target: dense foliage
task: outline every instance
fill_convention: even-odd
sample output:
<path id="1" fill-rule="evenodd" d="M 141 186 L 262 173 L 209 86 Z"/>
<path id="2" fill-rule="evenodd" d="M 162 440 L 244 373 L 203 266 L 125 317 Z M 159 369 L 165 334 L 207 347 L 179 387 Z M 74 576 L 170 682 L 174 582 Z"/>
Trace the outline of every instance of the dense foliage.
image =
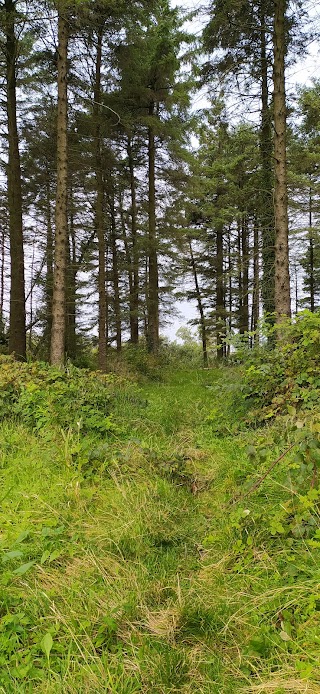
<path id="1" fill-rule="evenodd" d="M 81 430 L 82 434 L 94 433 L 104 435 L 112 428 L 112 421 L 110 417 L 113 399 L 116 391 L 122 389 L 117 377 L 96 374 L 92 372 L 77 369 L 71 366 L 64 371 L 50 367 L 46 364 L 34 363 L 20 365 L 11 358 L 2 358 L 0 371 L 1 393 L 0 411 L 2 420 L 9 415 L 26 424 L 32 429 L 43 431 L 51 427 L 55 428 Z"/>
<path id="2" fill-rule="evenodd" d="M 283 327 L 283 338 L 275 344 L 274 339 L 272 346 L 258 349 L 251 355 L 247 352 L 247 362 L 251 361 L 250 365 L 246 367 L 245 380 L 247 397 L 252 399 L 258 407 L 257 411 L 260 421 L 277 415 L 290 413 L 294 410 L 302 416 L 319 410 L 320 400 L 320 314 L 305 311 L 296 316 L 294 321 L 288 321 Z M 269 332 L 269 340 L 274 331 Z"/>

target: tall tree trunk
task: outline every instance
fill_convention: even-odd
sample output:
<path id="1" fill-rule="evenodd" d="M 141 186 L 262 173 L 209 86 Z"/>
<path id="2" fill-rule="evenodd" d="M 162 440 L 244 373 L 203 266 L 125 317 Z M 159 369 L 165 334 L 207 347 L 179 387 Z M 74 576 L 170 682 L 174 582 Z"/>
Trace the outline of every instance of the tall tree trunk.
<path id="1" fill-rule="evenodd" d="M 10 241 L 11 277 L 10 306 L 9 352 L 14 353 L 17 359 L 26 359 L 26 324 L 25 301 L 24 259 L 23 238 L 21 174 L 17 124 L 16 101 L 16 78 L 17 40 L 15 34 L 15 19 L 16 3 L 12 0 L 5 0 L 4 4 L 6 27 L 6 77 L 7 99 L 8 141 L 9 146 L 8 157 L 8 198 Z"/>
<path id="2" fill-rule="evenodd" d="M 298 299 L 299 294 L 298 287 L 298 267 L 296 263 L 295 263 L 293 268 L 294 272 L 294 276 L 295 300 L 295 314 L 299 313 L 298 312 L 299 302 L 299 297 Z"/>
<path id="3" fill-rule="evenodd" d="M 109 280 L 108 270 L 109 266 L 109 252 L 110 248 L 106 239 L 105 248 L 105 279 L 106 277 L 105 286 L 105 293 L 106 301 L 105 305 L 106 313 L 105 311 L 106 319 L 105 317 L 106 325 L 106 337 L 107 351 L 108 353 L 109 337 L 109 329 L 110 307 L 110 303 Z"/>
<path id="4" fill-rule="evenodd" d="M 261 203 L 260 220 L 262 232 L 262 271 L 261 291 L 264 311 L 267 316 L 268 323 L 274 323 L 275 303 L 275 222 L 273 204 L 273 184 L 272 163 L 273 151 L 268 82 L 268 62 L 266 40 L 267 22 L 264 10 L 264 1 L 262 0 L 260 17 L 261 35 L 261 50 L 260 59 L 261 81 L 261 122 L 260 131 L 261 173 Z"/>
<path id="5" fill-rule="evenodd" d="M 101 70 L 102 54 L 103 24 L 99 29 L 97 39 L 97 47 L 95 73 L 94 98 L 94 105 L 93 110 L 95 127 L 94 131 L 95 143 L 95 167 L 96 189 L 95 222 L 98 244 L 98 293 L 99 297 L 98 316 L 98 365 L 100 370 L 105 372 L 107 367 L 107 307 L 106 284 L 106 249 L 104 215 L 104 187 L 102 165 L 101 113 Z"/>
<path id="6" fill-rule="evenodd" d="M 66 355 L 72 360 L 74 360 L 76 356 L 76 289 L 77 269 L 76 244 L 74 222 L 73 191 L 72 185 L 71 184 L 69 197 L 70 205 L 70 230 L 68 235 L 67 250 L 67 276 L 66 299 L 66 336 L 65 347 Z"/>
<path id="7" fill-rule="evenodd" d="M 30 324 L 28 340 L 28 345 L 29 353 L 33 352 L 32 351 L 32 339 L 33 317 L 33 293 L 35 284 L 34 277 L 35 250 L 35 239 L 33 239 L 32 249 L 31 268 L 30 267 L 31 273 L 30 283 L 29 302 L 29 307 L 30 305 L 29 312 Z"/>
<path id="8" fill-rule="evenodd" d="M 242 284 L 241 288 L 242 294 L 241 308 L 240 325 L 240 333 L 243 334 L 248 332 L 249 326 L 249 254 L 248 231 L 248 219 L 244 216 L 241 223 L 241 250 L 242 272 Z"/>
<path id="9" fill-rule="evenodd" d="M 46 187 L 46 240 L 45 263 L 46 267 L 45 292 L 46 322 L 44 332 L 45 342 L 49 347 L 51 343 L 52 321 L 52 305 L 53 283 L 53 234 L 52 225 L 51 200 L 50 171 L 47 172 Z"/>
<path id="10" fill-rule="evenodd" d="M 148 252 L 145 257 L 144 268 L 144 293 L 145 301 L 142 302 L 143 327 L 143 332 L 145 341 L 148 348 L 148 283 L 149 285 L 148 277 L 149 263 L 148 256 Z"/>
<path id="11" fill-rule="evenodd" d="M 310 308 L 311 312 L 315 312 L 315 276 L 314 253 L 314 242 L 312 226 L 313 219 L 312 218 L 312 189 L 310 185 L 309 192 L 309 275 L 310 297 Z"/>
<path id="12" fill-rule="evenodd" d="M 120 352 L 122 347 L 122 337 L 121 314 L 120 289 L 119 288 L 119 272 L 117 240 L 114 195 L 112 190 L 109 197 L 109 199 L 111 226 L 110 242 L 112 257 L 112 280 L 113 288 L 114 310 L 114 314 L 116 334 L 116 346 L 117 352 Z M 112 183 L 108 185 L 112 186 Z"/>
<path id="13" fill-rule="evenodd" d="M 133 283 L 133 272 L 132 249 L 130 245 L 130 241 L 129 236 L 127 229 L 127 224 L 124 206 L 124 197 L 123 192 L 120 188 L 119 193 L 119 209 L 121 224 L 121 240 L 123 241 L 125 253 L 126 263 L 126 269 L 128 277 L 129 293 L 128 302 L 129 308 L 130 337 L 131 335 L 131 311 L 132 305 Z"/>
<path id="14" fill-rule="evenodd" d="M 204 368 L 208 368 L 207 334 L 205 317 L 202 299 L 198 280 L 198 276 L 196 264 L 193 252 L 191 239 L 189 238 L 190 259 L 192 271 L 194 279 L 196 293 L 196 297 L 200 319 L 200 328 L 202 344 L 203 362 Z"/>
<path id="15" fill-rule="evenodd" d="M 274 70 L 273 74 L 274 86 L 274 131 L 275 183 L 274 199 L 275 219 L 275 233 L 276 237 L 275 248 L 275 296 L 276 322 L 280 324 L 284 317 L 291 317 L 289 261 L 288 228 L 287 166 L 286 159 L 286 105 L 285 82 L 285 64 L 286 42 L 285 22 L 286 0 L 275 0 L 274 6 L 275 10 L 274 21 Z"/>
<path id="16" fill-rule="evenodd" d="M 147 343 L 148 351 L 152 353 L 157 353 L 159 346 L 159 285 L 158 268 L 157 245 L 156 224 L 155 207 L 156 203 L 155 194 L 155 137 L 153 125 L 150 124 L 148 130 L 148 153 L 149 169 L 148 173 L 149 183 L 148 210 L 149 222 L 148 245 L 148 261 L 149 265 L 148 282 L 148 332 Z M 153 117 L 155 104 L 151 102 L 149 108 L 149 116 Z"/>
<path id="17" fill-rule="evenodd" d="M 4 297 L 4 280 L 5 258 L 5 230 L 6 229 L 2 228 L 1 233 L 1 237 L 0 260 L 1 264 L 0 277 L 0 327 L 2 326 L 3 322 Z"/>
<path id="18" fill-rule="evenodd" d="M 231 245 L 231 241 L 230 228 L 229 226 L 227 239 L 228 259 L 228 330 L 231 336 L 233 320 L 232 322 L 233 312 L 233 298 L 232 275 L 232 266 Z M 230 342 L 228 342 L 226 352 L 226 356 L 229 358 L 231 349 Z"/>
<path id="19" fill-rule="evenodd" d="M 226 330 L 225 319 L 225 301 L 224 290 L 223 245 L 223 228 L 220 224 L 216 230 L 216 289 L 216 335 L 217 355 L 217 359 L 220 360 L 224 357 L 226 352 L 224 339 Z"/>
<path id="20" fill-rule="evenodd" d="M 259 336 L 257 332 L 258 325 L 259 319 L 259 229 L 258 224 L 256 219 L 254 222 L 254 242 L 253 255 L 254 253 L 253 262 L 253 278 L 252 301 L 251 327 L 251 331 L 255 333 L 255 335 L 251 342 L 251 346 L 259 343 Z"/>
<path id="21" fill-rule="evenodd" d="M 136 344 L 132 339 L 133 331 L 133 321 L 134 299 L 133 295 L 134 293 L 133 259 L 133 254 L 132 243 L 130 246 L 130 241 L 126 223 L 124 205 L 123 197 L 123 193 L 121 191 L 119 194 L 119 205 L 121 222 L 122 232 L 122 239 L 124 244 L 126 260 L 126 267 L 128 276 L 129 294 L 129 313 L 130 335 L 130 340 L 131 344 Z"/>
<path id="22" fill-rule="evenodd" d="M 243 292 L 242 264 L 242 259 L 241 236 L 241 222 L 239 218 L 237 221 L 237 258 L 238 280 L 238 323 L 239 331 L 241 331 L 242 312 Z"/>
<path id="23" fill-rule="evenodd" d="M 67 213 L 68 166 L 67 153 L 67 133 L 68 113 L 67 90 L 67 66 L 68 44 L 68 23 L 66 18 L 59 9 L 58 26 L 58 105 L 57 122 L 57 193 L 56 197 L 55 234 L 54 270 L 53 283 L 52 322 L 51 349 L 51 364 L 56 365 L 63 365 L 65 356 L 66 301 L 66 281 L 68 232 Z"/>
<path id="24" fill-rule="evenodd" d="M 139 338 L 139 256 L 137 240 L 137 213 L 136 190 L 136 185 L 131 141 L 129 137 L 127 149 L 130 178 L 131 204 L 131 225 L 132 247 L 132 286 L 130 296 L 130 340 L 132 344 L 138 344 Z"/>

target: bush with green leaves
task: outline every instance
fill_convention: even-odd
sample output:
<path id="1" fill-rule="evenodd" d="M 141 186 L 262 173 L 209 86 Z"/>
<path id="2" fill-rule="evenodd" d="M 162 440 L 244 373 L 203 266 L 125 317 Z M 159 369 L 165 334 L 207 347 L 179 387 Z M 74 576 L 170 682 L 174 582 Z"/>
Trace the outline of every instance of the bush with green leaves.
<path id="1" fill-rule="evenodd" d="M 142 377 L 142 380 L 148 379 L 150 381 L 163 381 L 165 370 L 174 368 L 181 369 L 201 368 L 203 361 L 201 346 L 195 339 L 185 340 L 182 345 L 177 342 L 170 342 L 162 338 L 158 353 L 155 355 L 149 353 L 145 344 L 142 341 L 138 346 L 129 344 L 124 345 L 120 358 L 115 352 L 111 357 L 110 362 L 111 368 L 117 372 L 127 366 L 129 376 L 133 374 L 137 377 Z"/>
<path id="2" fill-rule="evenodd" d="M 114 375 L 104 375 L 98 372 L 92 372 L 71 366 L 61 370 L 43 363 L 24 363 L 15 362 L 11 357 L 1 357 L 0 366 L 0 419 L 14 417 L 26 424 L 32 429 L 42 431 L 52 427 L 65 430 L 72 429 L 81 429 L 82 433 L 102 436 L 117 429 L 112 417 L 112 403 L 119 394 L 123 385 L 121 378 Z"/>
<path id="3" fill-rule="evenodd" d="M 281 327 L 281 337 L 272 348 L 265 347 L 253 351 L 244 377 L 245 385 L 245 396 L 250 399 L 254 406 L 253 417 L 263 421 L 288 412 L 288 406 L 293 407 L 298 411 L 309 412 L 320 407 L 320 313 L 312 313 L 308 311 L 304 311 L 295 317 L 293 321 L 285 321 Z"/>
<path id="4" fill-rule="evenodd" d="M 142 343 L 137 346 L 129 343 L 124 346 L 120 358 L 116 353 L 114 356 L 118 363 L 117 368 L 126 366 L 129 371 L 129 374 L 134 374 L 137 378 L 142 377 L 152 381 L 162 380 L 162 371 L 166 364 L 162 354 L 154 355 L 149 353 L 145 344 Z"/>

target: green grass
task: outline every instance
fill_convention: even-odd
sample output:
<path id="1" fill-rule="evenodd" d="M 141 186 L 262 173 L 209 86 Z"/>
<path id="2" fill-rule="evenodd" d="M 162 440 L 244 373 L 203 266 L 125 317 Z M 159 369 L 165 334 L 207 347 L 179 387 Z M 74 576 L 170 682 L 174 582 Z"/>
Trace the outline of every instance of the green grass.
<path id="1" fill-rule="evenodd" d="M 233 505 L 232 500 L 249 486 L 287 444 L 286 435 L 277 424 L 259 431 L 245 429 L 246 406 L 241 397 L 241 370 L 216 369 L 209 371 L 177 371 L 162 374 L 164 380 L 122 390 L 113 403 L 114 432 L 87 449 L 84 433 L 79 454 L 79 431 L 42 430 L 37 435 L 16 420 L 5 419 L 0 428 L 1 524 L 0 635 L 0 693 L 88 693 L 143 694 L 266 692 L 320 692 L 320 554 L 316 541 L 287 532 L 290 516 L 280 517 L 285 504 L 300 494 L 292 456 L 288 456 L 253 494 Z M 247 457 L 248 444 L 267 449 L 265 462 Z M 319 528 L 316 499 L 313 503 L 314 532 Z M 276 531 L 281 519 L 285 532 Z"/>

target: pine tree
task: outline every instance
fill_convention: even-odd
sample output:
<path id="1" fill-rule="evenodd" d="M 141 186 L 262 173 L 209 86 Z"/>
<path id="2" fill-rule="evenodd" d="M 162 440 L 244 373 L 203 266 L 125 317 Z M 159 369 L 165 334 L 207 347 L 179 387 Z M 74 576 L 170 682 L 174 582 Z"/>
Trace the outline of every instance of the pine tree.
<path id="1" fill-rule="evenodd" d="M 98 363 L 99 367 L 102 371 L 106 371 L 107 365 L 107 307 L 106 284 L 106 250 L 104 220 L 104 191 L 102 161 L 101 108 L 102 93 L 101 80 L 102 49 L 104 29 L 104 21 L 101 17 L 96 36 L 97 42 L 95 67 L 93 116 L 95 125 L 94 133 L 95 147 L 95 167 L 96 189 L 95 222 L 98 244 L 98 252 L 99 256 L 98 265 L 98 283 L 99 303 L 98 310 L 99 314 L 98 323 Z"/>
<path id="2" fill-rule="evenodd" d="M 58 4 L 58 77 L 57 138 L 57 182 L 55 228 L 55 239 L 54 262 L 52 308 L 52 324 L 50 358 L 52 365 L 60 365 L 64 363 L 65 355 L 66 311 L 66 284 L 68 231 L 67 210 L 68 178 L 68 161 L 67 138 L 68 108 L 67 81 L 68 39 L 69 31 L 67 18 L 63 7 Z"/>
<path id="3" fill-rule="evenodd" d="M 253 2 L 246 0 L 235 2 L 231 0 L 218 0 L 210 6 L 210 20 L 204 32 L 204 47 L 215 55 L 217 50 L 217 57 L 205 66 L 206 79 L 211 80 L 217 71 L 225 81 L 234 83 L 235 79 L 245 86 L 248 81 L 258 83 L 258 93 L 260 100 L 260 152 L 261 156 L 260 193 L 260 204 L 257 213 L 262 233 L 262 245 L 263 273 L 261 283 L 261 288 L 264 310 L 270 321 L 275 310 L 274 284 L 275 264 L 275 223 L 273 205 L 273 167 L 272 118 L 270 100 L 270 74 L 271 62 L 269 57 L 272 41 L 272 33 L 270 29 L 273 15 L 273 2 L 269 0 L 260 0 Z"/>
<path id="4" fill-rule="evenodd" d="M 289 261 L 288 234 L 288 206 L 287 183 L 286 142 L 286 103 L 285 78 L 286 32 L 285 28 L 286 10 L 286 0 L 275 0 L 274 7 L 274 67 L 273 72 L 274 94 L 274 142 L 275 176 L 274 206 L 275 212 L 275 298 L 276 320 L 280 324 L 284 317 L 291 315 Z"/>
<path id="5" fill-rule="evenodd" d="M 12 0 L 4 0 L 4 21 L 6 41 L 5 49 L 6 63 L 6 88 L 7 96 L 6 100 L 8 131 L 8 200 L 10 235 L 11 282 L 10 297 L 10 318 L 9 341 L 9 352 L 13 352 L 18 359 L 26 359 L 26 333 L 24 267 L 22 208 L 21 172 L 18 131 L 17 124 L 17 104 L 16 97 L 18 41 L 15 28 L 17 15 L 16 2 Z"/>
<path id="6" fill-rule="evenodd" d="M 118 56 L 122 78 L 121 82 L 127 99 L 140 114 L 138 119 L 146 134 L 148 182 L 148 230 L 146 248 L 148 268 L 147 289 L 147 344 L 150 352 L 157 352 L 159 345 L 159 273 L 158 260 L 160 239 L 157 221 L 157 201 L 159 197 L 156 176 L 157 162 L 166 143 L 168 148 L 171 135 L 174 109 L 180 109 L 181 119 L 188 105 L 187 91 L 176 82 L 180 65 L 178 54 L 182 43 L 187 38 L 181 28 L 181 21 L 176 10 L 171 10 L 167 0 L 163 0 L 151 14 L 145 27 L 141 29 L 135 25 L 128 35 L 128 43 L 119 50 Z M 180 134 L 175 127 L 176 139 L 182 138 L 180 126 Z M 127 71 L 130 63 L 131 70 Z"/>
<path id="7" fill-rule="evenodd" d="M 312 86 L 300 90 L 298 104 L 299 124 L 290 135 L 289 144 L 289 190 L 291 194 L 289 198 L 289 205 L 298 221 L 302 219 L 303 226 L 301 230 L 295 228 L 295 235 L 301 237 L 297 254 L 297 259 L 304 270 L 303 287 L 306 294 L 300 301 L 300 306 L 307 306 L 313 313 L 320 301 L 320 241 L 318 229 L 318 223 L 320 207 L 319 192 L 320 173 L 319 168 L 320 144 L 320 96 L 319 83 L 315 81 Z"/>
<path id="8" fill-rule="evenodd" d="M 257 327 L 259 312 L 259 285 L 258 276 L 260 247 L 257 217 L 260 205 L 259 186 L 260 175 L 259 162 L 259 138 L 256 129 L 242 124 L 235 128 L 229 126 L 221 105 L 215 104 L 205 125 L 203 116 L 200 131 L 200 147 L 191 185 L 192 196 L 191 219 L 195 220 L 197 231 L 195 241 L 200 248 L 199 253 L 202 257 L 197 261 L 198 273 L 206 306 L 206 321 L 214 332 L 217 349 L 217 357 L 221 358 L 227 354 L 225 340 L 227 333 L 235 329 L 245 335 L 252 326 Z"/>

